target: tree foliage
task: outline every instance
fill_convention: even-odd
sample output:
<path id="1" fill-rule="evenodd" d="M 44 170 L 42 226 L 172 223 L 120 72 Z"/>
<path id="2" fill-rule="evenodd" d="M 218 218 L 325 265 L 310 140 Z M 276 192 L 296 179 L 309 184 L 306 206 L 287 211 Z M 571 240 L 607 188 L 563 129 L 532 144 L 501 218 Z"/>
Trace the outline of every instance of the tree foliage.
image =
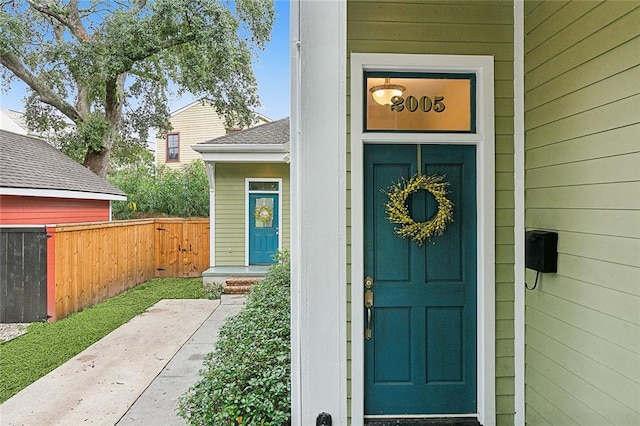
<path id="1" fill-rule="evenodd" d="M 127 201 L 113 201 L 112 206 L 112 215 L 115 220 L 149 217 L 169 216 L 174 217 L 209 217 L 209 187 L 204 164 L 201 160 L 197 160 L 178 169 L 173 169 L 163 166 L 158 169 L 152 166 L 137 165 L 110 172 L 107 178 L 109 182 L 123 190 L 127 195 Z"/>
<path id="2" fill-rule="evenodd" d="M 0 58 L 3 86 L 8 88 L 14 78 L 24 81 L 31 91 L 25 97 L 27 121 L 34 130 L 66 130 L 64 146 L 70 150 L 84 152 L 84 164 L 97 174 L 105 177 L 113 147 L 144 146 L 151 127 L 163 132 L 169 129 L 168 98 L 173 95 L 187 92 L 210 101 L 229 127 L 249 125 L 253 119 L 252 111 L 259 103 L 251 62 L 253 56 L 269 39 L 274 17 L 273 0 L 154 0 L 91 0 L 30 0 L 24 1 L 3 0 L 0 13 Z"/>

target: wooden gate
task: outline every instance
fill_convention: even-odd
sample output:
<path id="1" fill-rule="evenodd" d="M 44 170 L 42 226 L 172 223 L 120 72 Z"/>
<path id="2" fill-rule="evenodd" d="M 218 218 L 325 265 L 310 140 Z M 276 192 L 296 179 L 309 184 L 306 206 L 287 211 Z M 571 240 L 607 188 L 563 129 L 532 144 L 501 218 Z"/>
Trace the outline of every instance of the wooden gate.
<path id="1" fill-rule="evenodd" d="M 196 277 L 201 276 L 203 271 L 209 267 L 209 252 L 203 248 L 209 248 L 209 219 L 195 219 L 191 220 L 179 219 L 157 219 L 155 234 L 155 251 L 156 277 Z"/>
<path id="2" fill-rule="evenodd" d="M 47 235 L 44 227 L 31 227 L 27 228 L 0 228 L 0 322 L 14 323 L 44 321 L 47 317 Z"/>

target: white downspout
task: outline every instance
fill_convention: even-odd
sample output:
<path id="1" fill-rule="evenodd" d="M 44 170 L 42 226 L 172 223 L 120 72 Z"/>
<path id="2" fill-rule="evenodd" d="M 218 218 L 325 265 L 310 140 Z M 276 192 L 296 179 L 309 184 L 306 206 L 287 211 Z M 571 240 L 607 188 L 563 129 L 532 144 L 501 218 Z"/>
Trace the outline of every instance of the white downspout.
<path id="1" fill-rule="evenodd" d="M 525 424 L 525 323 L 524 246 L 525 214 L 525 176 L 524 97 L 524 7 L 523 0 L 514 0 L 514 161 L 514 273 L 515 279 L 514 302 L 514 366 L 515 370 L 514 391 L 514 407 L 515 411 L 514 424 L 520 426 Z"/>

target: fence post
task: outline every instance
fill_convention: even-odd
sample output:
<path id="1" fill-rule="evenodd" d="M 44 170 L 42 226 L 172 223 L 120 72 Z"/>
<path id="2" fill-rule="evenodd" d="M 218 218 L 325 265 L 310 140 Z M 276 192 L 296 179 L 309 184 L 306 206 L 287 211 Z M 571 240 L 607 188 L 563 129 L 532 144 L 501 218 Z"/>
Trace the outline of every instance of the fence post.
<path id="1" fill-rule="evenodd" d="M 45 227 L 47 236 L 47 318 L 51 321 L 56 321 L 56 305 L 55 298 L 56 282 L 55 259 L 55 239 L 56 229 L 55 225 L 48 225 Z"/>

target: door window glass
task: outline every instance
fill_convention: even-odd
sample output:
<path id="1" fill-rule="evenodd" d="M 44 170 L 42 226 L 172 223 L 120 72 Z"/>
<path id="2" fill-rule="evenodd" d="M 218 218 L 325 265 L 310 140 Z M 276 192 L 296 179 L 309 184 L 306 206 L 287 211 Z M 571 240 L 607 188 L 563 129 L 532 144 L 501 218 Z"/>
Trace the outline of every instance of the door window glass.
<path id="1" fill-rule="evenodd" d="M 256 198 L 255 202 L 254 215 L 254 220 L 255 228 L 269 228 L 273 227 L 274 213 L 274 199 L 271 197 L 267 197 L 265 198 Z"/>

